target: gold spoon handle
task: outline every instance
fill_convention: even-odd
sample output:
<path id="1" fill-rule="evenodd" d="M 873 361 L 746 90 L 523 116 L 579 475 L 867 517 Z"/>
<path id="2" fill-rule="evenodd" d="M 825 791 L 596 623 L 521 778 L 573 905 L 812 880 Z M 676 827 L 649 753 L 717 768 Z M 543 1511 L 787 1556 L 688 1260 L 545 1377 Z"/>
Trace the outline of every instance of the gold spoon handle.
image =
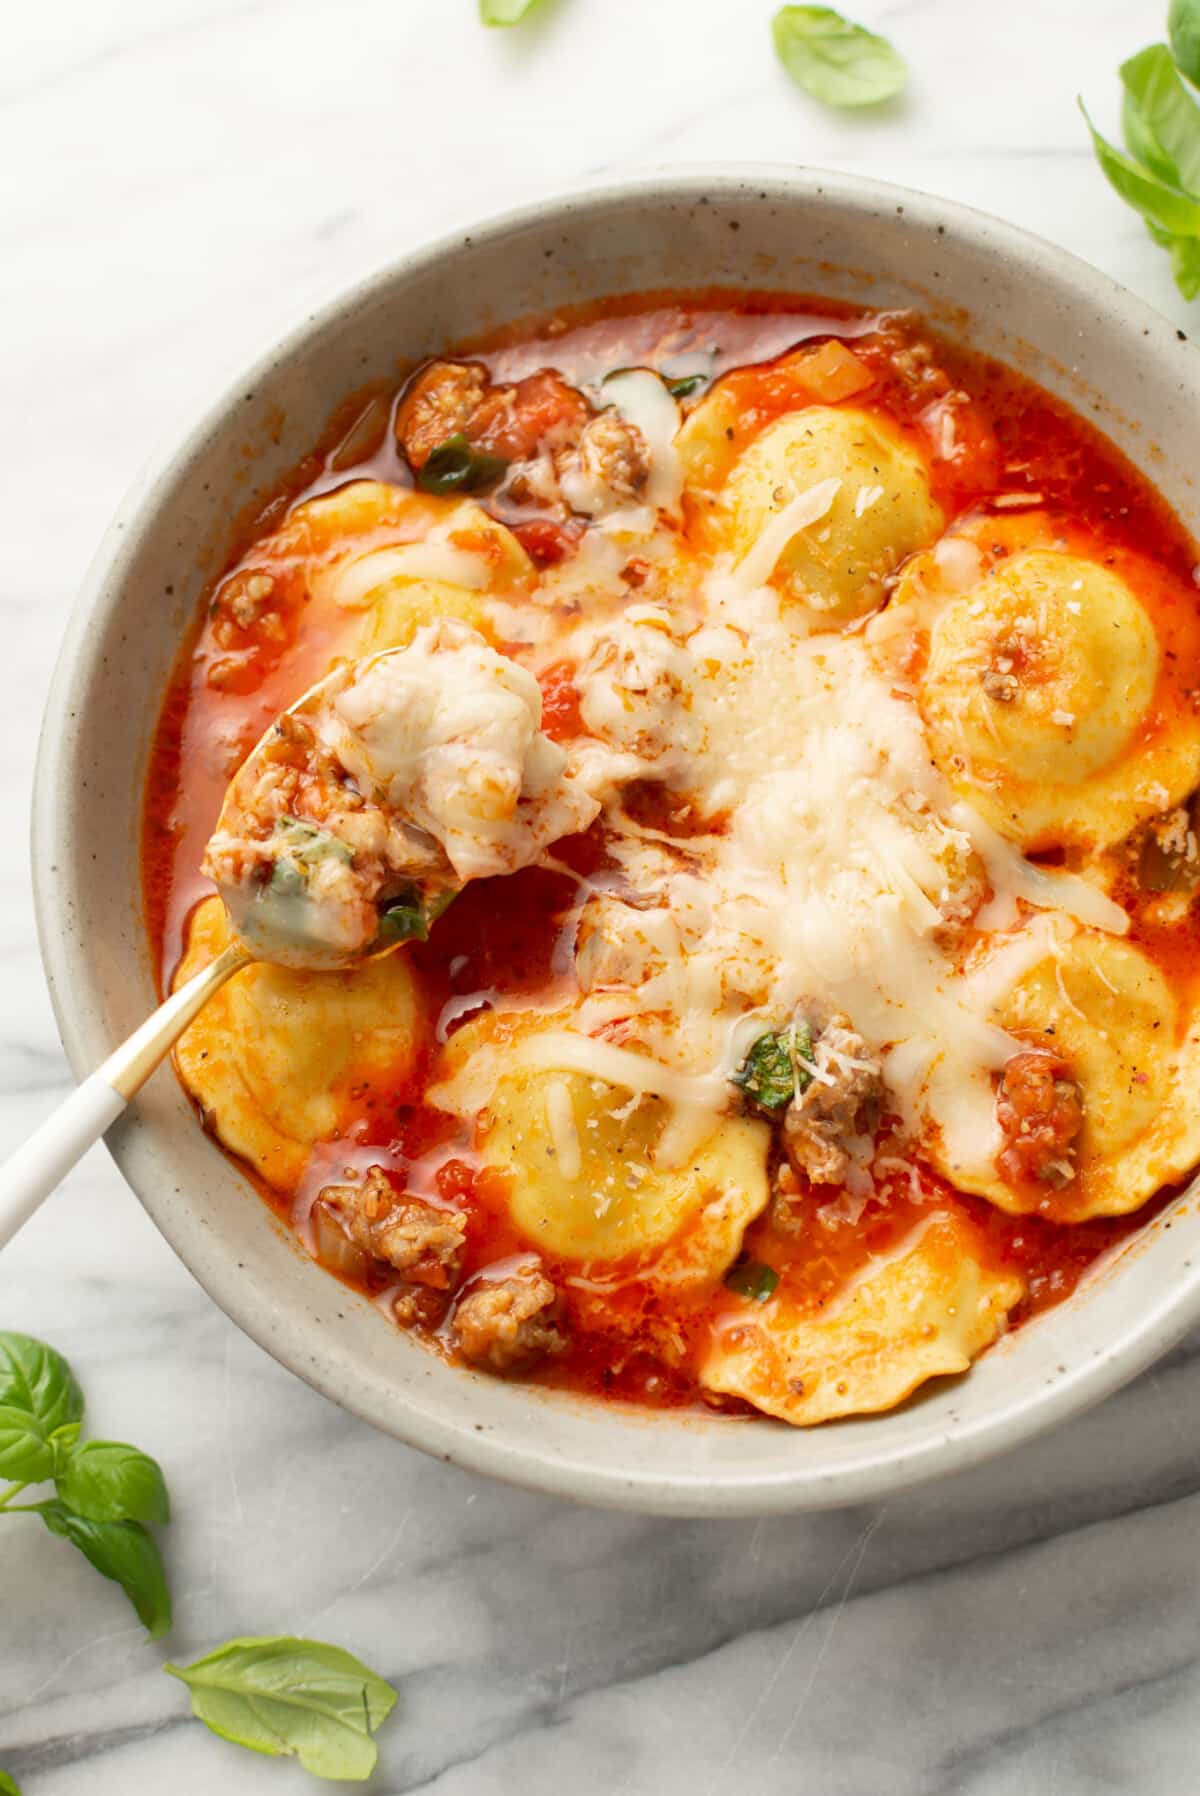
<path id="1" fill-rule="evenodd" d="M 97 1069 L 97 1074 L 125 1100 L 131 1099 L 165 1056 L 186 1027 L 205 1004 L 233 975 L 251 962 L 253 955 L 235 939 L 217 957 L 163 1002 Z"/>
<path id="2" fill-rule="evenodd" d="M 0 1248 L 11 1238 L 83 1154 L 109 1128 L 203 1005 L 233 975 L 254 958 L 240 943 L 234 942 L 167 1000 L 70 1095 L 0 1169 Z"/>

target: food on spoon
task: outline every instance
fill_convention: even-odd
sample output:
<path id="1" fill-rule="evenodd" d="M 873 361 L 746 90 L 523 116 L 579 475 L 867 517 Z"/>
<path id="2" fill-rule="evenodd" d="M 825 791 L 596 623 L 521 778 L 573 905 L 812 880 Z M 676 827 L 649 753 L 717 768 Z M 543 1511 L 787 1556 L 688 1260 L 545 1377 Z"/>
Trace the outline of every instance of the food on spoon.
<path id="1" fill-rule="evenodd" d="M 416 633 L 410 645 L 343 666 L 279 719 L 233 779 L 204 861 L 243 942 L 264 958 L 291 965 L 339 965 L 405 939 L 427 937 L 430 925 L 468 880 L 515 872 L 552 843 L 587 826 L 601 807 L 570 770 L 565 752 L 540 731 L 541 695 L 535 678 L 461 622 L 442 620 Z"/>

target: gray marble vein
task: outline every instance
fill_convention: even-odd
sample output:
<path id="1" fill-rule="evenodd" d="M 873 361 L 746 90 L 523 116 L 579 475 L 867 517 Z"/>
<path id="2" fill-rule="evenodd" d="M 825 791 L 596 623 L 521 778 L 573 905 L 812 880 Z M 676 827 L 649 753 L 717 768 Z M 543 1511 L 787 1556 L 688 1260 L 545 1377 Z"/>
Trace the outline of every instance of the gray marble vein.
<path id="1" fill-rule="evenodd" d="M 566 1788 L 583 1796 L 715 1796 L 732 1788 L 777 1796 L 1191 1796 L 1200 1777 L 1200 1337 L 1092 1414 L 996 1463 L 891 1501 L 828 1515 L 703 1524 L 595 1513 L 477 1480 L 404 1450 L 344 1416 L 276 1366 L 215 1310 L 165 1247 L 99 1148 L 0 1262 L 0 1322 L 53 1338 L 81 1371 L 96 1431 L 137 1438 L 167 1466 L 176 1506 L 166 1545 L 178 1616 L 170 1654 L 185 1659 L 238 1632 L 309 1631 L 350 1645 L 401 1691 L 372 1790 L 472 1796 Z M 471 0 L 68 0 L 66 7 L 8 9 L 0 87 L 0 251 L 7 326 L 0 354 L 0 616 L 7 670 L 0 786 L 0 1149 L 16 1141 L 69 1087 L 36 955 L 25 844 L 35 734 L 67 607 L 113 507 L 146 458 L 273 335 L 314 304 L 424 237 L 587 176 L 713 158 L 798 160 L 887 175 L 1010 217 L 1102 266 L 1191 330 L 1165 261 L 1094 170 L 1074 100 L 1083 91 L 1100 123 L 1115 128 L 1117 63 L 1161 31 L 1162 5 L 1072 0 L 857 0 L 853 13 L 894 33 L 914 69 L 911 93 L 873 120 L 826 114 L 790 89 L 769 52 L 769 8 L 687 0 L 559 0 L 526 36 L 482 32 Z M 301 1772 L 235 1751 L 200 1729 L 119 1594 L 28 1517 L 0 1520 L 0 1762 L 31 1796 L 117 1796 L 169 1787 L 174 1796 L 301 1789 Z"/>

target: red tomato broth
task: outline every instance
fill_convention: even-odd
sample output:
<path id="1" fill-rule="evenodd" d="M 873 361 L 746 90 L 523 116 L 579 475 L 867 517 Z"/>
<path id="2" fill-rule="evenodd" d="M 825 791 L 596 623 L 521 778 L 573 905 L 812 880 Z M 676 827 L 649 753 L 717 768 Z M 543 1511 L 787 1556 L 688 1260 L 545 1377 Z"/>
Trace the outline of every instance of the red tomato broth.
<path id="1" fill-rule="evenodd" d="M 696 296 L 634 296 L 510 328 L 469 349 L 497 380 L 519 380 L 550 367 L 575 384 L 619 366 L 643 363 L 685 373 L 699 359 L 738 392 L 744 438 L 805 399 L 800 379 L 773 364 L 801 342 L 846 341 L 872 374 L 871 384 L 844 401 L 883 412 L 929 456 L 934 494 L 950 522 L 999 492 L 1041 494 L 1039 507 L 1156 565 L 1151 606 L 1167 655 L 1182 654 L 1200 677 L 1200 619 L 1193 584 L 1196 549 L 1161 497 L 1117 450 L 1080 416 L 1013 370 L 942 339 L 917 320 L 804 297 L 713 293 Z M 243 646 L 219 641 L 211 613 L 200 617 L 183 645 L 163 706 L 145 792 L 142 843 L 145 916 L 164 987 L 180 957 L 188 912 L 211 887 L 198 872 L 200 858 L 234 767 L 276 715 L 326 669 L 337 622 L 309 609 L 283 647 L 248 630 Z M 1008 1215 L 982 1200 L 964 1196 L 919 1164 L 912 1178 L 883 1177 L 856 1222 L 832 1220 L 829 1192 L 806 1190 L 791 1204 L 792 1227 L 770 1211 L 748 1229 L 743 1254 L 778 1268 L 790 1294 L 818 1312 L 876 1255 L 894 1247 L 932 1205 L 966 1211 L 997 1263 L 1019 1269 L 1029 1289 L 1011 1319 L 1012 1327 L 1069 1295 L 1089 1269 L 1171 1201 L 1165 1192 L 1132 1216 L 1071 1225 Z M 595 830 L 554 850 L 561 871 L 531 870 L 508 879 L 502 903 L 490 881 L 468 889 L 439 922 L 432 940 L 408 949 L 428 1006 L 445 1035 L 500 999 L 546 1006 L 573 993 L 572 954 L 579 887 L 604 866 L 603 833 Z M 576 1323 L 567 1350 L 530 1374 L 537 1383 L 662 1407 L 698 1403 L 751 1415 L 748 1406 L 702 1393 L 695 1375 L 715 1317 L 754 1303 L 724 1289 L 662 1316 L 659 1299 L 634 1280 L 606 1298 L 581 1294 L 589 1269 L 556 1263 L 540 1254 Z M 318 1146 L 304 1187 L 379 1163 L 403 1189 L 467 1211 L 467 1278 L 530 1248 L 508 1218 L 503 1177 L 480 1166 L 468 1128 L 421 1102 L 435 1051 L 429 1042 L 414 1073 L 363 1099 L 337 1140 Z M 401 393 L 381 384 L 349 399 L 278 499 L 238 536 L 243 551 L 293 503 L 365 477 L 412 486 L 391 428 Z M 1131 934 L 1176 980 L 1198 981 L 1200 918 L 1166 929 L 1145 917 L 1141 893 L 1133 896 Z M 582 723 L 569 663 L 542 674 L 545 728 L 564 740 Z M 579 533 L 533 515 L 521 520 L 499 506 L 540 566 L 572 553 Z M 245 676 L 215 687 L 208 677 L 215 660 L 239 653 L 245 656 Z M 646 795 L 647 820 L 683 836 L 689 822 Z M 350 1283 L 374 1297 L 396 1280 L 382 1265 Z M 253 1181 L 279 1215 L 290 1221 L 296 1199 Z M 911 351 L 925 342 L 943 379 L 924 379 Z M 951 411 L 957 457 L 947 459 L 942 413 Z M 675 1337 L 670 1354 L 654 1351 L 660 1325 Z"/>

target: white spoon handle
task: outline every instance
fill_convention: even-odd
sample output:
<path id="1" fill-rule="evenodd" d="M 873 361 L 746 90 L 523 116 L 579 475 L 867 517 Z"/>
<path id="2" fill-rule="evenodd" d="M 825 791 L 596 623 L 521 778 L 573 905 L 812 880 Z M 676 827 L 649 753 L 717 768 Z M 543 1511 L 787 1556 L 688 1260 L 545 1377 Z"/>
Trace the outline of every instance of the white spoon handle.
<path id="1" fill-rule="evenodd" d="M 0 1247 L 7 1243 L 89 1147 L 109 1128 L 202 1006 L 227 979 L 251 961 L 249 952 L 236 941 L 163 1003 L 75 1092 L 58 1107 L 0 1170 Z"/>
<path id="2" fill-rule="evenodd" d="M 0 1172 L 0 1247 L 12 1238 L 87 1149 L 104 1133 L 125 1108 L 126 1099 L 97 1072 L 88 1077 L 9 1159 Z"/>

